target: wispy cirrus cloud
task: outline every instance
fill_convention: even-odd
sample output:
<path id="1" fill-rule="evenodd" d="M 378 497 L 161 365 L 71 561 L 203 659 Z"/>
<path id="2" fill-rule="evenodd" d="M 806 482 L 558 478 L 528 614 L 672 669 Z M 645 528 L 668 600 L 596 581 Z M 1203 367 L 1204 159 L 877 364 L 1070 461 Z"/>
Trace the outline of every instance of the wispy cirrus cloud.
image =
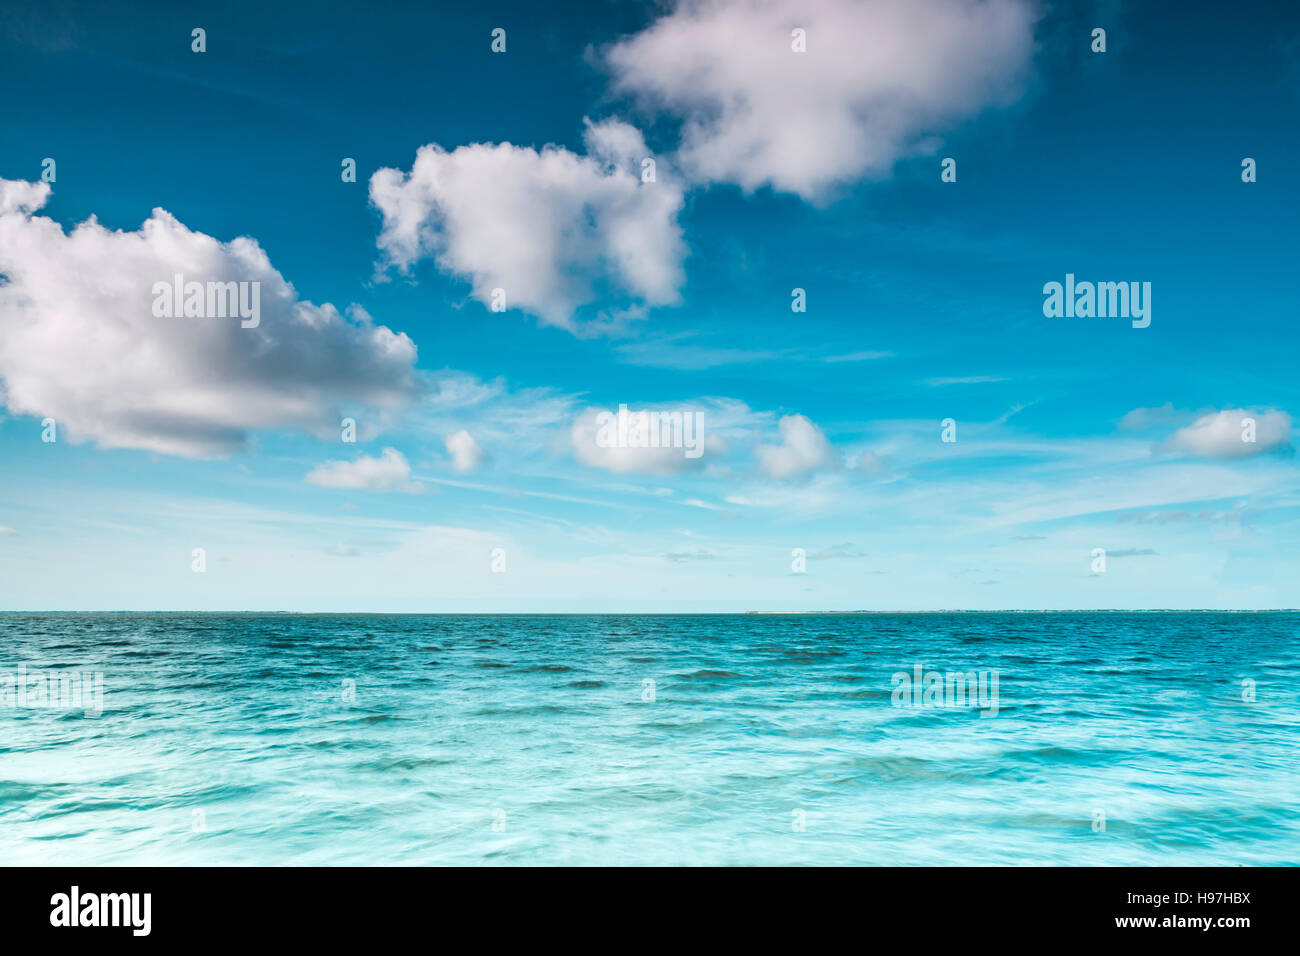
<path id="1" fill-rule="evenodd" d="M 889 351 L 867 350 L 843 354 L 830 355 L 823 359 L 828 363 L 850 363 L 876 360 L 894 357 L 894 353 Z"/>
<path id="2" fill-rule="evenodd" d="M 1178 422 L 1192 418 L 1194 413 L 1187 411 L 1176 409 L 1170 401 L 1161 406 L 1137 408 L 1127 412 L 1119 422 L 1119 427 L 1124 430 L 1141 431 L 1156 427 L 1167 427 Z"/>
<path id="3" fill-rule="evenodd" d="M 809 559 L 818 560 L 855 559 L 867 557 L 867 554 L 856 549 L 850 541 L 822 549 L 809 555 Z"/>
<path id="4" fill-rule="evenodd" d="M 925 380 L 925 385 L 933 387 L 940 387 L 954 385 L 985 384 L 998 383 L 1007 381 L 1006 377 L 989 375 L 979 375 L 977 376 L 953 377 L 938 377 Z"/>
<path id="5" fill-rule="evenodd" d="M 614 348 L 619 359 L 629 364 L 686 371 L 700 371 L 718 367 L 776 362 L 849 363 L 873 361 L 893 357 L 894 353 L 886 351 L 861 351 L 843 354 L 825 354 L 821 351 L 797 348 L 746 348 L 728 344 L 715 345 L 700 340 L 700 332 L 683 332 L 670 335 L 662 335 L 621 343 Z"/>

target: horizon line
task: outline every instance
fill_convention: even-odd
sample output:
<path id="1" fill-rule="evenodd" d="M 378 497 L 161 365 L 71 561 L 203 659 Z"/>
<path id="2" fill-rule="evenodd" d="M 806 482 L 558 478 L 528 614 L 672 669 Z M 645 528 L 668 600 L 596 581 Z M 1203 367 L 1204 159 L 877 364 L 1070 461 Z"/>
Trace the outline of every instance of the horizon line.
<path id="1" fill-rule="evenodd" d="M 88 614 L 285 615 L 314 616 L 445 616 L 450 617 L 483 616 L 746 616 L 756 615 L 779 616 L 887 615 L 935 614 L 999 614 L 1162 613 L 1212 614 L 1217 613 L 1300 613 L 1300 608 L 1016 608 L 991 609 L 948 608 L 944 609 L 834 610 L 813 610 L 677 611 L 422 611 L 242 610 L 223 609 L 211 610 L 161 609 L 151 610 L 125 609 L 60 610 L 56 609 L 3 609 L 0 614 Z"/>

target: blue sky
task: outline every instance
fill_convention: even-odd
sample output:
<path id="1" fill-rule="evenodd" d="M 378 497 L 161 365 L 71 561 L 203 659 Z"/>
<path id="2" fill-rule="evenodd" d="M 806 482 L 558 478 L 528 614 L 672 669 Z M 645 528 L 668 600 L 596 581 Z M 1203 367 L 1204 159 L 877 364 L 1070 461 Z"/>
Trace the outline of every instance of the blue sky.
<path id="1" fill-rule="evenodd" d="M 1299 490 L 1291 421 L 1300 407 L 1294 301 L 1300 18 L 1269 4 L 1077 4 L 722 0 L 712 4 L 589 3 L 553 11 L 533 4 L 372 6 L 136 5 L 130 16 L 82 3 L 0 7 L 0 81 L 8 92 L 0 151 L 0 608 L 477 611 L 649 611 L 1098 607 L 1297 607 Z M 163 319 L 150 314 L 154 281 L 260 280 L 266 310 L 256 330 L 222 318 Z M 596 447 L 592 416 L 622 406 L 700 414 L 705 453 Z M 1045 317 L 1043 285 L 1078 280 L 1151 283 L 1151 320 Z M 956 159 L 957 182 L 940 181 L 943 158 Z M 357 421 L 357 442 L 341 441 L 343 417 Z M 1093 28 L 1106 28 L 1106 52 L 1091 52 Z M 792 51 L 791 28 L 806 29 L 806 52 Z M 506 290 L 506 311 L 490 310 L 492 289 Z M 506 52 L 491 51 L 494 28 L 506 30 Z"/>

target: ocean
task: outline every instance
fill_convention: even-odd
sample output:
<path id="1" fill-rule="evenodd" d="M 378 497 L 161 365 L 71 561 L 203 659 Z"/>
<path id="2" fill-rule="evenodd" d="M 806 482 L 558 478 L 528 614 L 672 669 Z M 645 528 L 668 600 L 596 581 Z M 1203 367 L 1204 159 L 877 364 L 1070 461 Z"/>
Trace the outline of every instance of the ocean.
<path id="1" fill-rule="evenodd" d="M 0 858 L 8 865 L 204 864 L 809 865 L 1272 865 L 1300 863 L 1300 613 L 991 613 L 663 616 L 455 616 L 240 614 L 1 614 L 0 622 Z"/>

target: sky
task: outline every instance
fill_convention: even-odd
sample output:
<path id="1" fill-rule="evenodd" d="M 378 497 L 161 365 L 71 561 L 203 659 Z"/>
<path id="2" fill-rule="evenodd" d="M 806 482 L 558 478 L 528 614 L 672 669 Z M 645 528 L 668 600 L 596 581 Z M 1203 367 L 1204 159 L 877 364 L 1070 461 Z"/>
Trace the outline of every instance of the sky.
<path id="1" fill-rule="evenodd" d="M 613 1 L 566 4 L 156 4 L 0 4 L 0 610 L 648 612 L 1089 608 L 1293 608 L 1300 605 L 1294 228 L 1300 208 L 1300 13 L 1273 3 L 1044 3 L 1027 0 L 718 0 L 653 4 Z M 257 317 L 172 314 L 174 276 L 186 283 L 257 283 Z M 1145 315 L 1061 315 L 1046 306 L 1051 283 L 1125 283 Z M 636 432 L 602 428 L 620 410 L 681 414 L 697 428 L 695 447 L 638 447 Z"/>

